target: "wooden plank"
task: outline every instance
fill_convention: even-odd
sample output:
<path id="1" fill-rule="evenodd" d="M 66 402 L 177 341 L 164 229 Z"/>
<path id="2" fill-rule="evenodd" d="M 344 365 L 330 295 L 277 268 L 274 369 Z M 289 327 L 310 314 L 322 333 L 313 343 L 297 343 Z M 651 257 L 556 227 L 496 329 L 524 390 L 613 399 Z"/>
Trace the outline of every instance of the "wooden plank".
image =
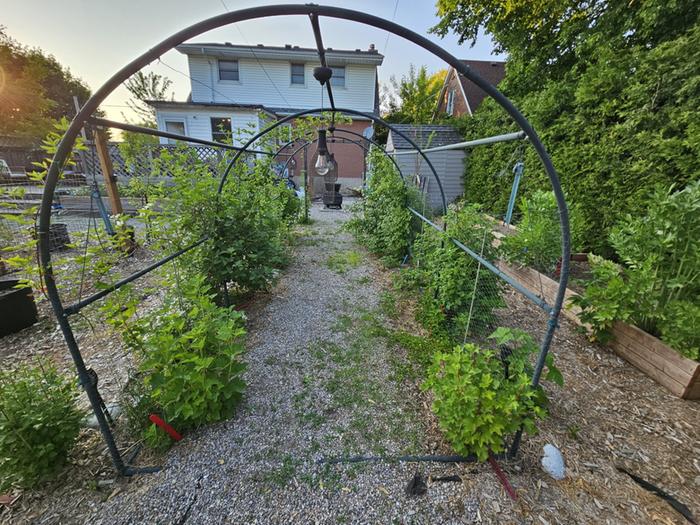
<path id="1" fill-rule="evenodd" d="M 680 382 L 685 383 L 691 379 L 695 373 L 697 368 L 697 363 L 690 361 L 691 366 L 678 366 L 676 359 L 669 359 L 649 349 L 649 347 L 639 343 L 636 339 L 629 336 L 631 332 L 626 329 L 630 326 L 623 323 L 617 323 L 612 332 L 615 340 L 634 350 L 655 366 L 670 375 L 677 376 Z M 669 348 L 669 351 L 674 353 L 674 358 L 681 357 Z M 646 334 L 645 334 L 649 339 L 654 337 Z"/>
<path id="2" fill-rule="evenodd" d="M 647 333 L 636 326 L 625 323 L 616 323 L 613 329 L 614 334 L 621 334 L 625 336 L 648 349 L 650 351 L 673 363 L 677 367 L 686 371 L 687 375 L 693 375 L 700 364 L 693 360 L 684 357 L 657 338 Z"/>
<path id="3" fill-rule="evenodd" d="M 700 366 L 699 366 L 693 378 L 684 392 L 681 397 L 685 399 L 693 400 L 700 399 Z"/>
<path id="4" fill-rule="evenodd" d="M 655 380 L 663 379 L 665 381 L 672 381 L 678 384 L 681 391 L 684 391 L 692 377 L 683 373 L 679 369 L 666 365 L 660 357 L 648 352 L 643 348 L 622 340 L 620 337 L 610 342 L 609 346 L 616 352 L 622 350 L 630 353 L 637 357 L 630 361 L 636 366 L 643 362 L 651 371 L 650 376 Z"/>
<path id="5" fill-rule="evenodd" d="M 94 133 L 95 144 L 109 200 L 111 212 L 112 215 L 123 214 L 123 209 L 111 160 L 108 149 L 106 137 L 103 130 L 99 130 Z"/>
<path id="6" fill-rule="evenodd" d="M 682 396 L 685 390 L 685 386 L 661 372 L 654 366 L 647 361 L 640 359 L 638 355 L 626 347 L 625 345 L 612 343 L 611 345 L 617 354 L 622 357 L 635 367 L 644 372 L 651 378 L 660 384 L 665 387 L 675 395 Z"/>

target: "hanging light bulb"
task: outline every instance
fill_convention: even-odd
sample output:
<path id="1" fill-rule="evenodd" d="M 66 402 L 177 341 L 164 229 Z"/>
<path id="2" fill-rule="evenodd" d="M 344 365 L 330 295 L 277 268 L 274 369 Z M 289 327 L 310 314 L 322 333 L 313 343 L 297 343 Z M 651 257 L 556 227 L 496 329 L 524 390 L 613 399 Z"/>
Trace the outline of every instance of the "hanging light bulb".
<path id="1" fill-rule="evenodd" d="M 314 167 L 318 175 L 323 176 L 327 174 L 330 169 L 329 158 L 326 137 L 326 130 L 321 128 L 318 132 L 318 137 L 317 160 Z"/>

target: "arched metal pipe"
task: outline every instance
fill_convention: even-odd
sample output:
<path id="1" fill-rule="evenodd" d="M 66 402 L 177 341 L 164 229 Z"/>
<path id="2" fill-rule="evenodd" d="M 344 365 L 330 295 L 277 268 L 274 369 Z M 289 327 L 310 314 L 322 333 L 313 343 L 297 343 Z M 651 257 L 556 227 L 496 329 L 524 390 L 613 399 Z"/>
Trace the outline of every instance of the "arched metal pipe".
<path id="1" fill-rule="evenodd" d="M 393 125 L 374 115 L 346 108 L 334 108 L 333 112 L 364 117 L 388 128 L 408 142 L 423 158 L 430 169 L 438 185 L 441 196 L 443 210 L 443 214 L 447 214 L 447 201 L 443 186 L 439 176 L 431 161 L 418 145 L 406 134 L 396 129 Z M 220 182 L 218 192 L 221 193 L 231 171 L 242 155 L 259 139 L 280 126 L 296 118 L 315 113 L 321 113 L 329 110 L 326 108 L 316 108 L 314 109 L 304 110 L 287 116 L 275 122 L 270 126 L 254 135 L 243 145 L 241 150 L 236 152 L 229 163 L 224 173 Z"/>
<path id="2" fill-rule="evenodd" d="M 421 47 L 441 59 L 454 68 L 456 72 L 473 82 L 496 101 L 526 134 L 538 155 L 552 186 L 558 207 L 562 239 L 562 260 L 559 287 L 532 378 L 533 387 L 538 385 L 563 303 L 570 267 L 570 235 L 568 211 L 560 181 L 546 149 L 530 124 L 514 105 L 491 84 L 453 55 L 428 39 L 393 22 L 368 14 L 348 9 L 310 4 L 264 6 L 239 10 L 219 15 L 192 25 L 167 38 L 122 68 L 92 95 L 74 118 L 57 147 L 46 177 L 39 215 L 38 234 L 39 255 L 46 291 L 76 366 L 81 383 L 85 388 L 116 467 L 121 475 L 127 472 L 100 407 L 96 389 L 90 387 L 90 380 L 61 300 L 52 271 L 49 247 L 49 228 L 51 221 L 51 206 L 59 177 L 78 135 L 88 119 L 109 95 L 132 75 L 178 45 L 203 33 L 226 25 L 259 18 L 294 15 L 321 16 L 357 22 L 377 28 L 401 37 Z M 368 114 L 344 111 L 351 114 L 362 115 L 377 122 L 384 122 Z M 306 114 L 320 110 L 312 110 L 294 115 L 284 121 Z M 411 140 L 397 132 L 415 148 L 419 149 Z M 518 435 L 513 446 L 517 449 Z"/>
<path id="3" fill-rule="evenodd" d="M 392 156 L 378 143 L 372 139 L 368 139 L 362 135 L 351 131 L 352 130 L 336 129 L 334 133 L 343 132 L 352 134 L 358 136 L 374 145 L 384 153 L 384 155 L 390 159 L 396 168 L 403 181 L 406 181 L 404 174 L 393 156 Z M 318 138 L 307 141 L 293 152 L 289 156 L 283 167 L 283 172 L 287 168 L 288 164 L 295 155 L 305 147 L 317 142 Z M 371 151 L 359 141 L 355 141 L 345 137 L 339 137 L 364 149 L 364 151 L 368 152 Z"/>

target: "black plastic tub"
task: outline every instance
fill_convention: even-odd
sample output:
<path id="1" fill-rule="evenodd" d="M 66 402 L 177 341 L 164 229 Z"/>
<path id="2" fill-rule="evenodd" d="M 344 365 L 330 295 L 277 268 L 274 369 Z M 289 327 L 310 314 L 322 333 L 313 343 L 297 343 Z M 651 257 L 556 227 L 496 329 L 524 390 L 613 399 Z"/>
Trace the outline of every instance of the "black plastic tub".
<path id="1" fill-rule="evenodd" d="M 26 287 L 22 288 L 14 288 L 20 282 L 16 279 L 2 279 L 0 282 L 0 337 L 14 333 L 32 325 L 37 322 L 37 309 L 34 300 L 31 288 Z"/>

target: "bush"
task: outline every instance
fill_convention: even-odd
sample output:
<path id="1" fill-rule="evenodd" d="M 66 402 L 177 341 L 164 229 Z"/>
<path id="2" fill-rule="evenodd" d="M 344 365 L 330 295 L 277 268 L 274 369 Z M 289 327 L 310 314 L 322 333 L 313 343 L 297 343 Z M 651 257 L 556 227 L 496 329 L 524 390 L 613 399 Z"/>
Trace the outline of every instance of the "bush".
<path id="1" fill-rule="evenodd" d="M 506 77 L 499 87 L 529 119 L 549 151 L 569 199 L 579 204 L 583 218 L 583 248 L 608 257 L 613 254 L 609 240 L 610 230 L 627 215 L 643 215 L 656 183 L 668 188 L 673 184 L 683 186 L 700 178 L 700 127 L 695 117 L 700 103 L 700 24 L 698 20 L 698 2 L 678 2 L 646 2 L 637 9 L 629 9 L 616 2 L 599 3 L 594 10 L 583 4 L 568 3 L 558 12 L 582 29 L 583 34 L 571 36 L 555 16 L 536 31 L 522 28 L 530 23 L 530 18 L 500 4 L 512 20 L 497 17 L 507 32 L 527 41 L 503 48 L 509 55 Z M 471 150 L 465 174 L 465 194 L 490 210 L 505 212 L 510 190 L 510 184 L 494 184 L 493 167 L 506 165 L 513 152 L 513 145 L 505 143 Z M 486 99 L 472 115 L 461 119 L 464 137 L 485 137 L 516 130 L 511 120 L 494 100 Z M 522 188 L 526 194 L 551 187 L 533 147 L 527 147 L 525 176 Z M 495 13 L 490 3 L 478 2 L 473 9 L 458 9 L 460 17 Z M 463 2 L 441 2 L 459 7 Z M 533 59 L 533 53 L 544 55 L 539 59 Z"/>
<path id="2" fill-rule="evenodd" d="M 414 194 L 404 182 L 391 161 L 380 151 L 373 149 L 369 156 L 368 162 L 370 167 L 364 199 L 355 206 L 353 217 L 347 226 L 370 251 L 386 258 L 387 262 L 400 263 L 407 254 L 411 237 L 412 214 L 406 209 L 410 199 L 414 198 Z"/>
<path id="3" fill-rule="evenodd" d="M 243 338 L 245 334 L 243 313 L 224 307 L 217 306 L 214 301 L 215 295 L 203 276 L 194 275 L 186 278 L 176 286 L 171 286 L 172 292 L 165 298 L 163 307 L 146 314 L 141 313 L 138 320 L 131 323 L 124 319 L 124 315 L 135 316 L 135 311 L 125 312 L 123 307 L 111 307 L 112 314 L 107 316 L 112 324 L 126 331 L 124 340 L 136 351 L 140 374 L 136 381 L 146 386 L 132 385 L 132 389 L 139 394 L 133 399 L 136 409 L 133 414 L 141 421 L 131 422 L 138 429 L 145 429 L 147 439 L 151 445 L 159 445 L 164 434 L 146 421 L 149 412 L 155 412 L 181 432 L 195 428 L 200 425 L 222 420 L 232 416 L 246 386 L 241 377 L 246 366 L 240 361 L 244 350 Z"/>
<path id="4" fill-rule="evenodd" d="M 53 366 L 44 365 L 35 368 L 24 367 L 17 370 L 0 372 L 0 491 L 15 486 L 30 488 L 58 473 L 65 464 L 68 455 L 78 435 L 82 414 L 76 406 L 78 391 L 76 383 L 62 376 Z"/>
<path id="5" fill-rule="evenodd" d="M 419 321 L 436 336 L 441 332 L 461 341 L 467 329 L 470 333 L 483 333 L 494 320 L 493 310 L 505 306 L 502 296 L 502 283 L 498 277 L 485 268 L 478 270 L 479 263 L 451 242 L 450 237 L 457 239 L 476 253 L 483 253 L 485 259 L 493 261 L 495 254 L 492 244 L 491 225 L 483 215 L 478 205 L 450 205 L 446 219 L 448 233 L 442 233 L 426 226 L 423 232 L 417 236 L 414 249 L 416 264 L 414 271 L 423 290 L 419 308 Z"/>
<path id="6" fill-rule="evenodd" d="M 505 438 L 522 427 L 529 433 L 536 433 L 536 421 L 546 416 L 547 399 L 541 387 L 531 388 L 531 370 L 528 358 L 538 350 L 537 346 L 529 335 L 521 331 L 499 328 L 490 337 L 501 348 L 514 344 L 505 355 L 502 350 L 487 349 L 471 344 L 457 346 L 450 352 L 437 352 L 422 389 L 430 389 L 434 395 L 432 410 L 437 415 L 441 428 L 457 453 L 466 456 L 473 454 L 481 461 L 486 460 L 491 452 L 497 453 L 505 450 Z M 553 366 L 551 356 L 548 360 L 547 378 L 561 384 L 561 373 Z"/>
<path id="7" fill-rule="evenodd" d="M 141 214 L 146 222 L 153 225 L 158 232 L 157 244 L 161 244 L 165 255 L 207 236 L 209 240 L 200 249 L 182 256 L 182 260 L 193 272 L 207 276 L 210 285 L 220 294 L 225 284 L 230 284 L 237 293 L 244 294 L 268 288 L 274 280 L 279 270 L 287 261 L 286 243 L 290 225 L 299 218 L 299 201 L 294 192 L 285 187 L 272 173 L 269 161 L 258 161 L 252 166 L 240 162 L 230 175 L 221 195 L 217 194 L 219 179 L 213 176 L 210 167 L 193 157 L 193 153 L 183 146 L 170 153 L 164 153 L 154 162 L 157 174 L 162 171 L 173 175 L 168 186 L 161 188 L 162 211 L 156 213 L 150 208 L 142 209 Z M 220 168 L 229 159 L 223 158 Z"/>
<path id="8" fill-rule="evenodd" d="M 627 218 L 611 232 L 610 241 L 623 265 L 619 265 L 595 256 L 590 257 L 593 277 L 586 286 L 586 291 L 572 301 L 583 309 L 581 319 L 592 326 L 594 337 L 603 340 L 607 338 L 615 321 L 627 321 L 662 339 L 684 355 L 697 361 L 700 343 L 696 328 L 700 323 L 700 224 L 700 180 L 677 192 L 657 190 L 645 216 Z"/>
<path id="9" fill-rule="evenodd" d="M 521 218 L 517 225 L 517 233 L 504 237 L 500 246 L 500 253 L 502 258 L 508 261 L 531 267 L 543 273 L 548 274 L 552 273 L 561 257 L 561 228 L 556 200 L 553 191 L 534 191 L 529 197 L 521 198 L 520 205 Z M 569 211 L 572 251 L 579 245 L 581 228 L 577 208 L 570 206 Z"/>

